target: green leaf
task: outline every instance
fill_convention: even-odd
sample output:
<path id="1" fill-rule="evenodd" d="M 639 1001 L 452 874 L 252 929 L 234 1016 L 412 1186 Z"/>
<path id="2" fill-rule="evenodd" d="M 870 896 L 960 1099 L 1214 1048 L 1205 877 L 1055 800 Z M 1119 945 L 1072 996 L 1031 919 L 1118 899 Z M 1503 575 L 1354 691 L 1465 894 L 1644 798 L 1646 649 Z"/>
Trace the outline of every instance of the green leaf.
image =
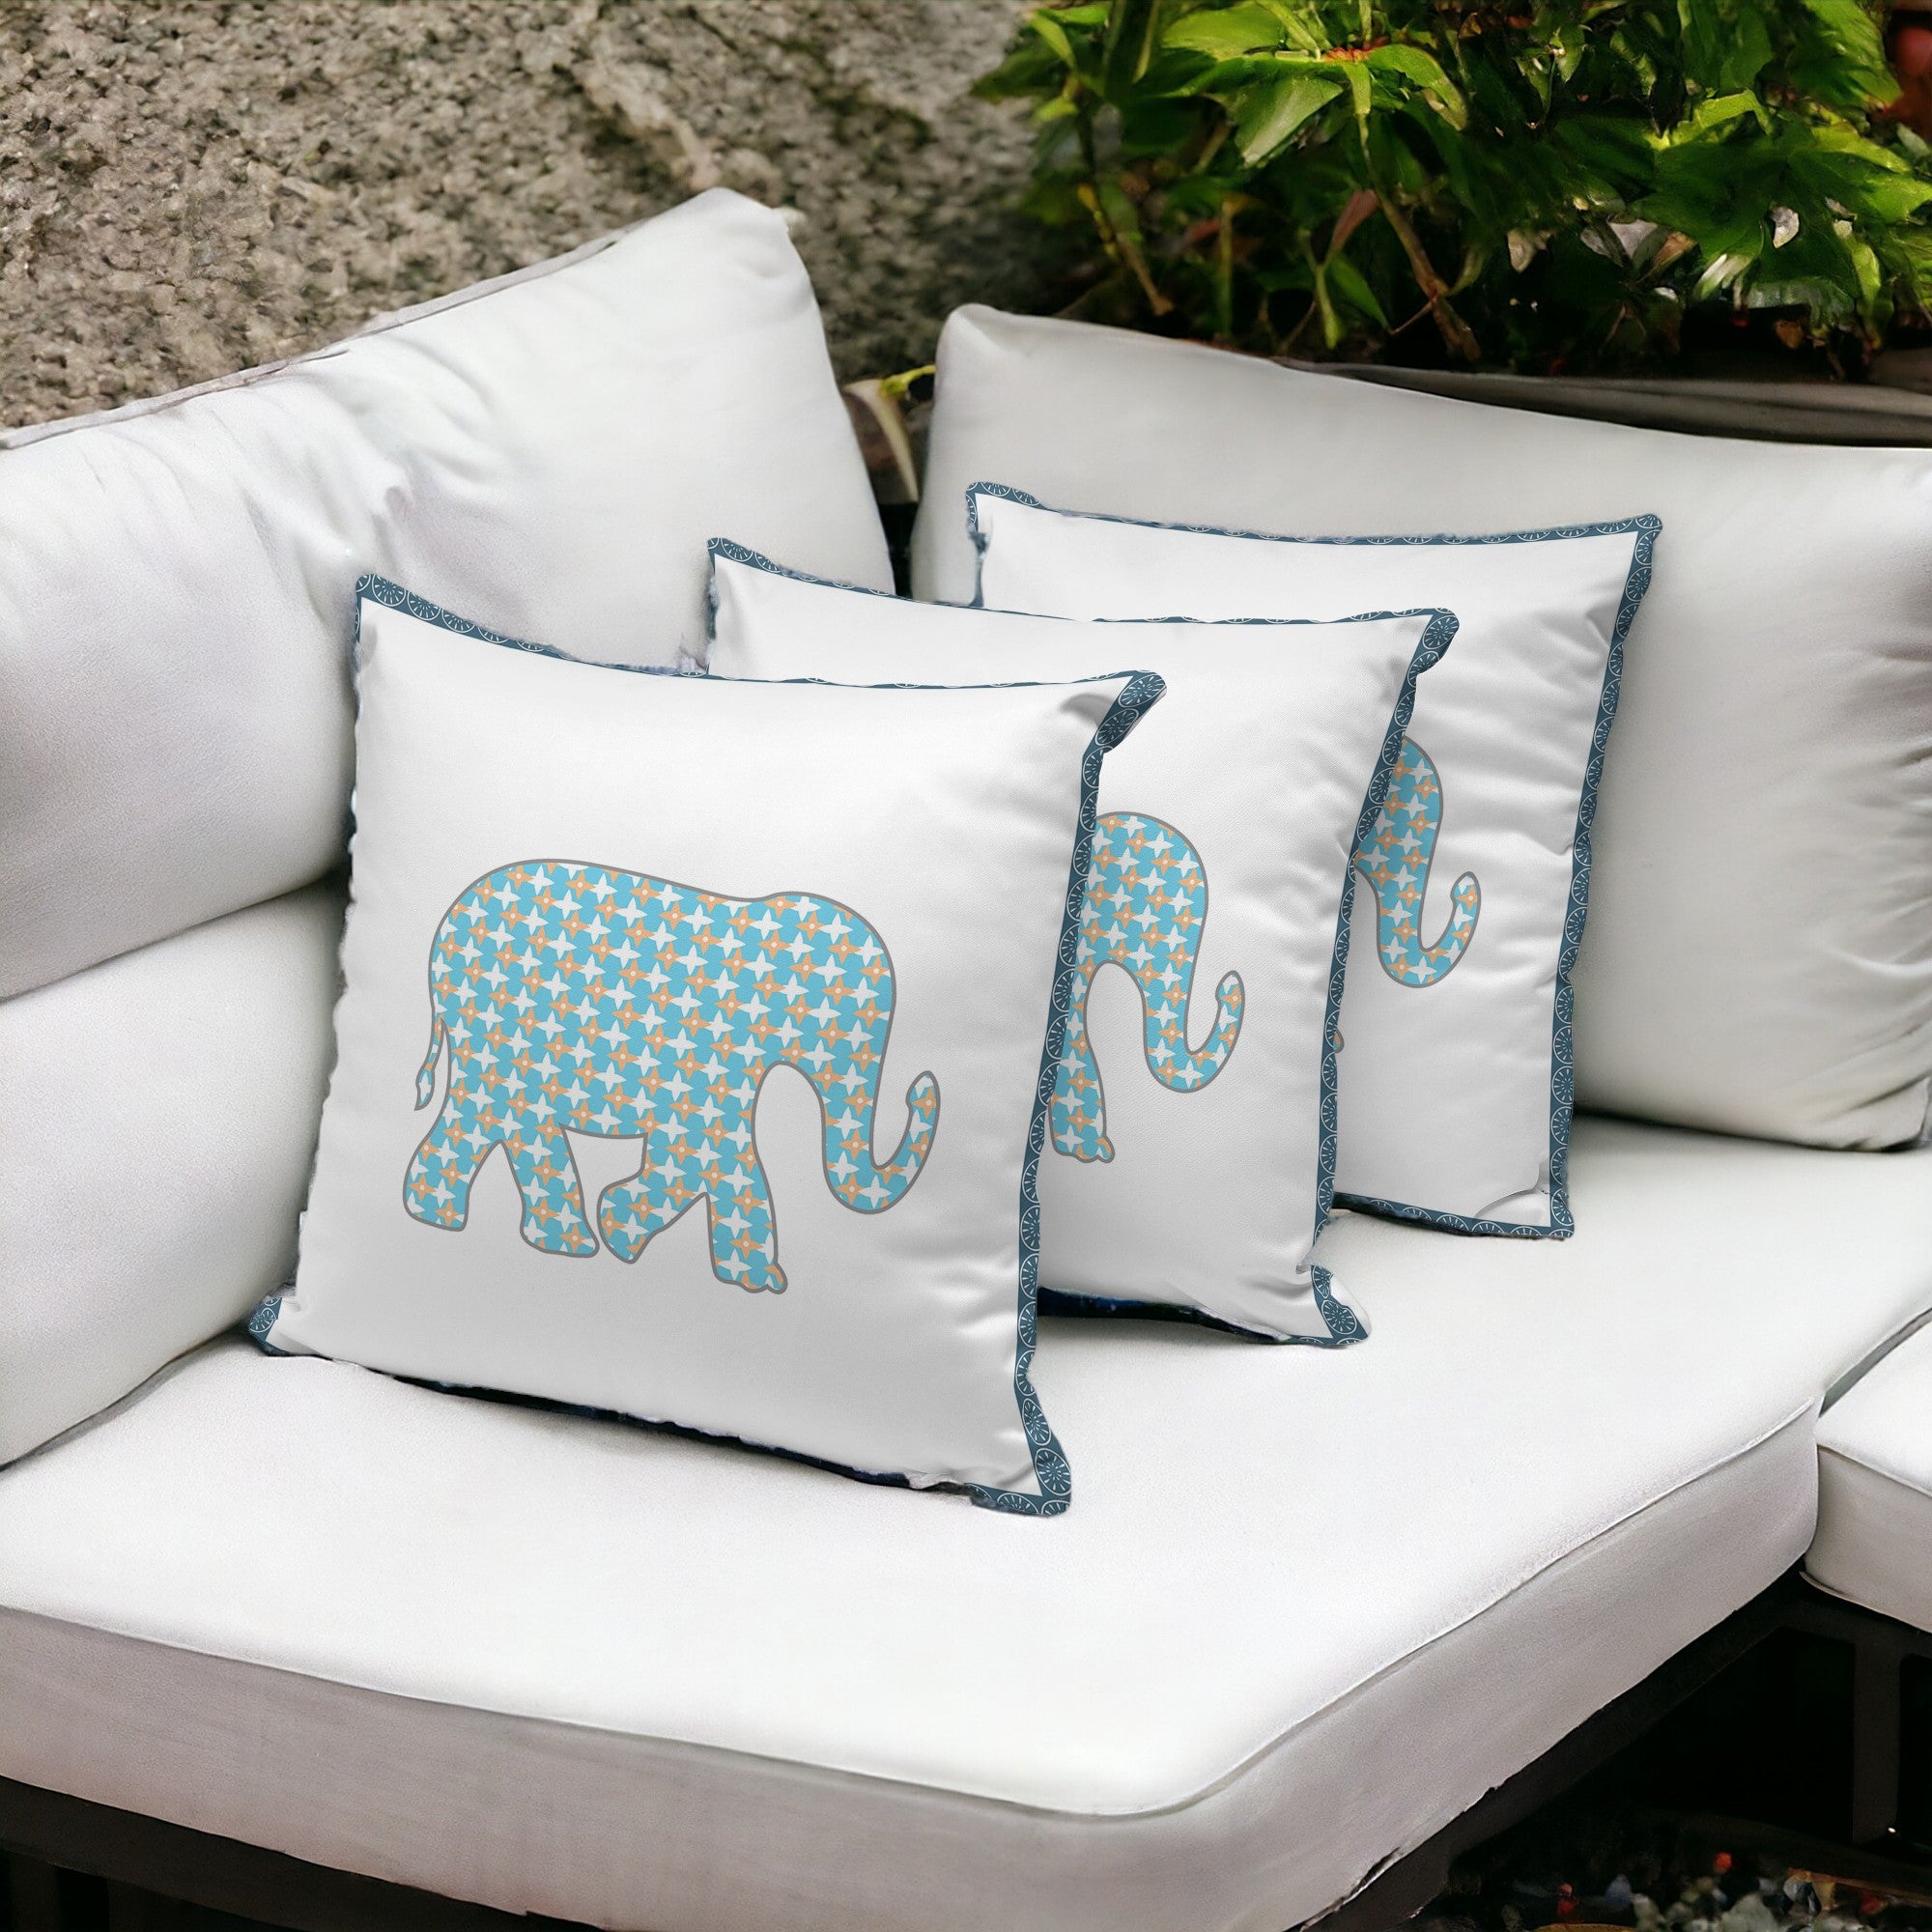
<path id="1" fill-rule="evenodd" d="M 1073 48 L 1063 25 L 1051 13 L 1041 10 L 1030 15 L 1029 26 L 1067 69 L 1075 68 L 1077 63 Z"/>
<path id="2" fill-rule="evenodd" d="M 1717 93 L 1751 91 L 1776 53 L 1771 32 L 1757 5 L 1747 4 L 1742 6 L 1723 39 L 1714 81 Z"/>
<path id="3" fill-rule="evenodd" d="M 1437 61 L 1419 47 L 1397 43 L 1371 50 L 1366 59 L 1371 69 L 1398 72 L 1415 83 L 1434 101 L 1450 125 L 1460 130 L 1467 124 L 1467 112 L 1463 98 Z"/>
<path id="4" fill-rule="evenodd" d="M 1375 293 L 1356 268 L 1346 257 L 1336 256 L 1325 264 L 1326 276 L 1334 294 L 1385 330 L 1390 325 Z"/>
<path id="5" fill-rule="evenodd" d="M 1679 51 L 1686 87 L 1710 97 L 1750 88 L 1776 53 L 1773 25 L 1779 27 L 1778 39 L 1789 39 L 1780 16 L 1789 12 L 1793 0 L 1677 0 L 1677 13 L 1682 35 Z"/>
<path id="6" fill-rule="evenodd" d="M 1235 139 L 1243 159 L 1251 166 L 1259 166 L 1281 148 L 1297 129 L 1345 90 L 1342 80 L 1296 72 L 1281 80 L 1250 90 L 1235 118 Z"/>
<path id="7" fill-rule="evenodd" d="M 1262 4 L 1274 15 L 1288 41 L 1307 52 L 1318 54 L 1325 53 L 1334 44 L 1324 27 L 1320 7 L 1307 0 L 1262 0 Z"/>
<path id="8" fill-rule="evenodd" d="M 1159 9 L 1158 0 L 1116 0 L 1109 13 L 1104 43 L 1102 70 L 1106 93 L 1117 97 L 1140 81 L 1147 72 L 1154 49 Z"/>
<path id="9" fill-rule="evenodd" d="M 1806 128 L 1786 133 L 1777 145 L 1791 175 L 1804 182 L 1820 199 L 1839 203 L 1845 211 L 1865 220 L 1889 225 L 1907 220 L 1932 200 L 1932 183 L 1907 170 L 1894 154 L 1848 133 L 1816 134 Z"/>
<path id="10" fill-rule="evenodd" d="M 1049 13 L 1042 11 L 1033 14 L 1030 23 L 1034 31 L 1065 65 L 1072 68 L 1076 63 L 1072 46 L 1063 25 Z"/>
<path id="11" fill-rule="evenodd" d="M 1123 159 L 1138 159 L 1151 156 L 1158 160 L 1188 145 L 1207 124 L 1220 120 L 1214 104 L 1184 98 L 1179 99 L 1131 98 L 1121 110 L 1119 152 Z"/>
<path id="12" fill-rule="evenodd" d="M 978 99 L 994 101 L 1050 94 L 1058 90 L 1065 77 L 1065 64 L 1042 42 L 1029 34 L 1009 55 L 1006 61 L 974 83 L 971 92 Z"/>
<path id="13" fill-rule="evenodd" d="M 1920 306 L 1932 303 L 1932 230 L 1922 229 L 1898 230 L 1886 239 L 1882 258 L 1889 270 L 1904 286 L 1911 299 Z"/>
<path id="14" fill-rule="evenodd" d="M 1226 9 L 1186 14 L 1170 26 L 1160 40 L 1164 46 L 1203 53 L 1220 61 L 1279 47 L 1284 40 L 1284 25 L 1274 12 L 1259 0 L 1244 0 L 1244 4 Z"/>
<path id="15" fill-rule="evenodd" d="M 1870 171 L 1855 183 L 1838 174 L 1831 197 L 1865 220 L 1888 226 L 1902 222 L 1932 203 L 1932 184 L 1913 178 Z"/>
<path id="16" fill-rule="evenodd" d="M 1754 117 L 1761 127 L 1769 126 L 1769 118 L 1758 95 L 1747 90 L 1708 98 L 1700 102 L 1667 137 L 1674 146 L 1720 133 L 1747 117 Z"/>
<path id="17" fill-rule="evenodd" d="M 1917 142 L 1921 151 L 1932 154 L 1911 129 L 1901 125 L 1895 130 L 1907 152 L 1901 154 L 1866 138 L 1843 122 L 1787 128 L 1788 135 L 1821 151 L 1852 156 L 1878 167 L 1905 172 L 1912 172 L 1912 143 Z"/>
<path id="18" fill-rule="evenodd" d="M 1318 262 L 1313 265 L 1313 293 L 1316 306 L 1320 316 L 1324 346 L 1332 350 L 1340 345 L 1344 332 L 1339 315 L 1334 306 L 1326 268 L 1323 264 Z"/>
<path id="19" fill-rule="evenodd" d="M 1333 63 L 1341 68 L 1343 76 L 1351 94 L 1353 110 L 1359 123 L 1367 124 L 1373 108 L 1373 79 L 1367 68 L 1362 62 L 1350 61 Z"/>
<path id="20" fill-rule="evenodd" d="M 1449 353 L 1522 369 L 1619 370 L 1672 355 L 1684 317 L 1700 302 L 1779 307 L 1820 343 L 1844 330 L 1875 344 L 1894 313 L 1932 320 L 1932 143 L 1876 114 L 1891 94 L 1878 0 L 1032 0 L 999 67 L 975 85 L 980 98 L 1023 101 L 1034 117 L 1029 215 L 1066 227 L 1086 282 L 1079 312 L 1094 319 L 1209 337 L 1266 353 L 1373 351 L 1424 296 L 1423 332 L 1439 332 Z"/>
<path id="21" fill-rule="evenodd" d="M 1594 199 L 1600 196 L 1632 205 L 1649 188 L 1656 175 L 1659 160 L 1643 126 L 1633 119 L 1577 113 L 1565 115 L 1549 131 L 1542 157 L 1556 181 Z M 1540 196 L 1534 211 L 1540 223 L 1559 195 L 1554 187 Z"/>
<path id="22" fill-rule="evenodd" d="M 1157 315 L 1165 314 L 1173 306 L 1155 283 L 1145 248 L 1145 239 L 1137 208 L 1117 180 L 1110 175 L 1102 175 L 1094 185 L 1096 199 L 1121 256 L 1142 288 L 1151 310 Z"/>
<path id="23" fill-rule="evenodd" d="M 1693 298 L 1702 300 L 1719 293 L 1733 284 L 1749 269 L 1755 257 L 1755 252 L 1739 249 L 1719 253 L 1708 261 L 1693 286 Z"/>
<path id="24" fill-rule="evenodd" d="M 1834 104 L 1851 107 L 1889 102 L 1898 98 L 1898 84 L 1886 60 L 1878 17 L 1864 0 L 1798 0 L 1803 28 L 1798 55 L 1791 64 L 1791 79 L 1797 87 Z"/>
<path id="25" fill-rule="evenodd" d="M 1866 303 L 1875 303 L 1880 298 L 1884 283 L 1884 272 L 1877 256 L 1870 246 L 1855 237 L 1845 244 L 1853 263 L 1861 296 Z"/>

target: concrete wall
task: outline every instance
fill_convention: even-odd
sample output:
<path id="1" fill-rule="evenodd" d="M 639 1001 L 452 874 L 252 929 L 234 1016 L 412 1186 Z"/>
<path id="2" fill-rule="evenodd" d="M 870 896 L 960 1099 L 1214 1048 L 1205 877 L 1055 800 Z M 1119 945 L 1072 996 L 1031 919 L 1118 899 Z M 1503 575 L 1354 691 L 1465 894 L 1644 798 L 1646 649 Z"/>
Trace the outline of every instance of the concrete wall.
<path id="1" fill-rule="evenodd" d="M 806 215 L 799 242 L 815 280 L 841 376 L 885 372 L 927 359 L 946 310 L 966 298 L 1027 305 L 1047 284 L 1047 248 L 1009 210 L 1027 160 L 1024 116 L 964 99 L 966 85 L 999 57 L 1023 0 L 0 0 L 0 422 L 14 425 L 115 405 L 319 345 L 377 315 L 560 251 L 720 182 Z"/>

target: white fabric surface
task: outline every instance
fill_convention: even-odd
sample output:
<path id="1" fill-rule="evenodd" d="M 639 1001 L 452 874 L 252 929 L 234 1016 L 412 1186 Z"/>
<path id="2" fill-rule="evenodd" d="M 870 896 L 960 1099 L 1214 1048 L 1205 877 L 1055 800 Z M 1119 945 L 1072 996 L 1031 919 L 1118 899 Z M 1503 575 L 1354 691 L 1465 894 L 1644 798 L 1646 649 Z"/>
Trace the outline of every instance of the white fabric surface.
<path id="1" fill-rule="evenodd" d="M 1353 1342 L 1363 1331 L 1346 1285 L 1316 1277 L 1309 1256 L 1331 1188 L 1336 1138 L 1334 1011 L 1344 940 L 1345 887 L 1372 780 L 1384 786 L 1419 666 L 1433 664 L 1453 628 L 1434 612 L 1342 625 L 1092 623 L 915 604 L 808 581 L 747 554 L 715 555 L 712 670 L 726 677 L 995 683 L 1149 668 L 1167 682 L 1162 702 L 1106 762 L 1063 1078 L 1056 1099 L 1040 1175 L 1042 1288 L 1188 1308 L 1275 1338 Z M 1160 1082 L 1147 1041 L 1150 1023 L 1176 1083 Z"/>
<path id="2" fill-rule="evenodd" d="M 665 663 L 702 643 L 706 538 L 728 528 L 825 574 L 889 587 L 884 539 L 832 374 L 810 284 L 778 213 L 718 189 L 646 224 L 530 271 L 457 295 L 297 360 L 96 418 L 0 436 L 0 995 L 17 991 L 319 877 L 340 856 L 351 753 L 346 657 L 357 574 L 380 570 L 502 629 L 590 658 Z"/>
<path id="3" fill-rule="evenodd" d="M 1048 1025 L 1071 980 L 1069 883 L 1106 744 L 1151 699 L 1122 677 L 987 690 L 853 689 L 643 673 L 569 662 L 477 638 L 365 596 L 359 632 L 356 814 L 336 1049 L 293 1293 L 275 1303 L 268 1344 L 462 1386 L 533 1394 L 804 1453 L 859 1471 L 974 1486 L 975 1500 L 1030 1511 L 1065 1507 L 1066 1466 L 1027 1383 L 1034 1304 L 1029 1203 L 1045 1117 Z"/>
<path id="4" fill-rule="evenodd" d="M 1766 1582 L 1802 1548 L 1811 1516 L 1809 1410 L 1777 1433 L 1531 1577 L 1494 1605 L 1361 1685 L 1222 1780 L 1174 1805 L 1117 1815 L 1011 1804 L 940 1788 L 615 1730 L 418 1700 L 0 1609 L 0 1766 L 31 1782 L 447 1894 L 638 1932 L 1278 1932 L 1351 1890 L 1389 1849 L 1412 1845 L 1732 1607 L 1743 1582 Z M 1018 1683 L 993 1698 L 1022 1726 L 1028 1702 Z M 1148 1658 L 1107 1649 L 1122 1673 L 1148 1668 Z"/>
<path id="5" fill-rule="evenodd" d="M 282 1278 L 294 1255 L 296 1217 L 306 1189 L 329 1046 L 342 902 L 333 889 L 314 888 L 207 924 L 0 1005 L 0 1463 L 14 1458 L 125 1395 L 173 1356 L 238 1321 Z"/>
<path id="6" fill-rule="evenodd" d="M 1823 1588 L 1867 1607 L 1932 1633 L 1932 1326 L 1903 1342 L 1825 1412 L 1817 1431 L 1820 1492 L 1818 1529 L 1805 1560 L 1806 1574 Z"/>
<path id="7" fill-rule="evenodd" d="M 1656 513 L 1663 520 L 1651 588 L 1632 629 L 1596 823 L 1589 923 L 1576 980 L 1577 1093 L 1580 1103 L 1682 1123 L 1833 1146 L 1895 1146 L 1922 1133 L 1932 1086 L 1932 452 L 1752 443 L 1536 415 L 1285 370 L 1259 359 L 1107 329 L 965 307 L 948 323 L 914 563 L 918 595 L 963 603 L 973 596 L 975 555 L 964 525 L 963 494 L 974 481 L 996 481 L 1070 509 L 1289 534 L 1479 534 Z"/>
<path id="8" fill-rule="evenodd" d="M 1334 1184 L 1343 1195 L 1491 1232 L 1571 1231 L 1563 1170 L 1572 1111 L 1567 947 L 1573 950 L 1588 882 L 1587 827 L 1578 856 L 1578 825 L 1593 759 L 1601 759 L 1615 685 L 1614 650 L 1648 580 L 1653 529 L 1623 526 L 1522 542 L 1358 544 L 1251 538 L 1060 512 L 989 491 L 972 493 L 981 601 L 993 609 L 1115 619 L 1167 612 L 1198 618 L 1342 617 L 1362 610 L 1443 604 L 1459 620 L 1454 649 L 1420 680 L 1386 829 L 1378 822 L 1359 865 L 1343 1011 L 1345 1110 Z M 1381 894 L 1405 892 L 1378 915 Z"/>
<path id="9" fill-rule="evenodd" d="M 1932 1155 L 1833 1155 L 1585 1120 L 1576 1135 L 1578 1235 L 1569 1243 L 1485 1243 L 1350 1215 L 1323 1238 L 1378 1313 L 1373 1345 L 1327 1355 L 1152 1322 L 1048 1322 L 1037 1365 L 1044 1403 L 1084 1454 L 1080 1507 L 1029 1528 L 728 1449 L 420 1390 L 345 1366 L 213 1349 L 94 1427 L 0 1475 L 0 1605 L 140 1641 L 119 1651 L 12 1619 L 0 1648 L 0 1773 L 521 1909 L 662 1931 L 997 1926 L 1028 1920 L 1076 1926 L 1275 1932 L 1336 1900 L 1768 1582 L 1804 1548 L 1815 1492 L 1809 1421 L 1823 1389 L 1932 1305 Z M 96 1690 L 119 1724 L 81 1723 Z"/>

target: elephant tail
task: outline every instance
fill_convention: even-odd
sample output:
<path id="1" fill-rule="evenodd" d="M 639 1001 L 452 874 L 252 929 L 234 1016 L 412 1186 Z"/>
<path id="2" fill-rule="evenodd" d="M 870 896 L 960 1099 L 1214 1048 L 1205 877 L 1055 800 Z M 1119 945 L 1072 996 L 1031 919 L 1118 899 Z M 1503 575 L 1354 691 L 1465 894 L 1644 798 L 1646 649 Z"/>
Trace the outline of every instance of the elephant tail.
<path id="1" fill-rule="evenodd" d="M 431 1029 L 428 1049 L 416 1076 L 416 1094 L 415 1108 L 419 1111 L 429 1105 L 435 1094 L 437 1062 L 444 1044 L 445 1035 L 440 1011 L 433 1004 Z"/>
<path id="2" fill-rule="evenodd" d="M 874 1163 L 871 1152 L 872 1109 L 867 1105 L 836 1107 L 827 1095 L 824 1119 L 824 1158 L 827 1177 L 836 1196 L 855 1212 L 882 1212 L 896 1203 L 915 1182 L 933 1146 L 939 1112 L 939 1091 L 935 1078 L 928 1072 L 920 1074 L 907 1090 L 908 1122 L 893 1154 L 883 1163 Z"/>

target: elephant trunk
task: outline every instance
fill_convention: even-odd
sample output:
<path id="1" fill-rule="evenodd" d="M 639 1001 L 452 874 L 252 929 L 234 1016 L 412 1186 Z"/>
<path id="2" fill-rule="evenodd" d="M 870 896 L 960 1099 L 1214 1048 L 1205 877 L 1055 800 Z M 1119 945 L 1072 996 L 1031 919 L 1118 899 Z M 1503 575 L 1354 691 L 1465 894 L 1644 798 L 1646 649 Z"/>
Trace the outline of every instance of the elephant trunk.
<path id="1" fill-rule="evenodd" d="M 1187 1027 L 1194 970 L 1194 959 L 1189 955 L 1178 984 L 1172 986 L 1135 975 L 1144 1002 L 1144 1044 L 1148 1065 L 1157 1080 L 1174 1091 L 1193 1091 L 1215 1077 L 1235 1046 L 1242 1022 L 1245 990 L 1238 973 L 1228 972 L 1217 984 L 1215 1025 L 1200 1049 L 1191 1049 L 1187 1042 Z"/>
<path id="2" fill-rule="evenodd" d="M 1214 1078 L 1233 1051 L 1240 1027 L 1245 993 L 1238 974 L 1230 971 L 1219 982 L 1215 1022 L 1203 1047 L 1192 1049 L 1187 1038 L 1191 997 L 1208 904 L 1207 871 L 1195 847 L 1177 827 L 1143 813 L 1111 812 L 1096 821 L 1081 942 L 1082 960 L 1091 975 L 1104 964 L 1116 964 L 1133 980 L 1143 1003 L 1145 1058 L 1156 1079 L 1174 1091 L 1195 1091 Z"/>
<path id="3" fill-rule="evenodd" d="M 872 1154 L 877 1091 L 868 1085 L 854 1098 L 833 1083 L 812 1079 L 823 1103 L 823 1158 L 828 1183 L 840 1202 L 859 1212 L 882 1212 L 899 1200 L 918 1178 L 931 1148 L 937 1124 L 939 1098 L 937 1083 L 930 1073 L 921 1073 L 907 1090 L 908 1122 L 894 1152 L 884 1163 L 875 1163 Z"/>

